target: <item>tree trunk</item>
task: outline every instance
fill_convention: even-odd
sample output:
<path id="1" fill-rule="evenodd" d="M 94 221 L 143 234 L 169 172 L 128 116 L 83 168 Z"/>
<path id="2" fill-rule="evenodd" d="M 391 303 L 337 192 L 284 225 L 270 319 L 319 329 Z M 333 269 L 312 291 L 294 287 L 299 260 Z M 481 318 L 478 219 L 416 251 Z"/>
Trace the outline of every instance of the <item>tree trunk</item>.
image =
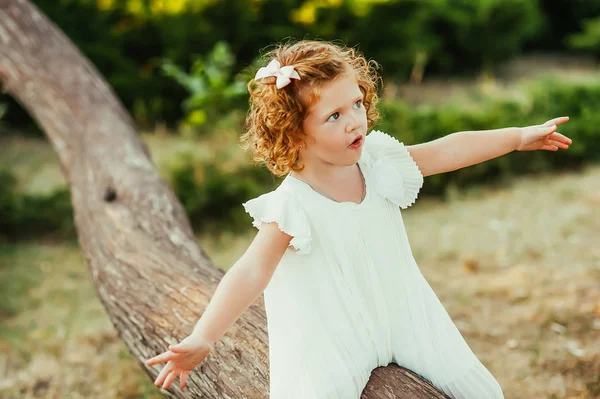
<path id="1" fill-rule="evenodd" d="M 150 378 L 155 379 L 164 364 L 147 368 L 143 360 L 162 352 L 188 335 L 207 304 L 223 274 L 198 246 L 183 208 L 156 170 L 130 116 L 94 67 L 54 25 L 34 6 L 25 0 L 0 0 L 0 77 L 4 90 L 17 99 L 45 132 L 60 159 L 62 171 L 70 186 L 79 243 L 98 295 L 119 334 Z M 264 306 L 261 296 L 244 314 L 215 346 L 214 350 L 190 376 L 185 391 L 176 382 L 163 394 L 179 398 L 264 398 L 268 396 L 268 344 Z M 361 398 L 446 398 L 430 384 L 404 368 L 392 364 L 375 369 Z"/>

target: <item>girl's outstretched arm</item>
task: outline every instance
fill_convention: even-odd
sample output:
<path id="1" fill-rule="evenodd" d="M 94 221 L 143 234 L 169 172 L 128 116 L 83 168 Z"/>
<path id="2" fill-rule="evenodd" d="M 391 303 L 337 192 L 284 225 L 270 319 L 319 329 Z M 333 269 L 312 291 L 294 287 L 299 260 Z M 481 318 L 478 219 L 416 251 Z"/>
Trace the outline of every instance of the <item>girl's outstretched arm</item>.
<path id="1" fill-rule="evenodd" d="M 180 385 L 183 389 L 188 376 L 191 372 L 211 351 L 215 342 L 219 340 L 228 329 L 232 325 L 266 288 L 280 260 L 283 256 L 289 244 L 292 237 L 281 231 L 276 222 L 262 224 L 255 237 L 245 252 L 227 272 L 220 282 L 210 302 L 189 336 L 183 339 L 179 344 L 170 346 L 168 350 L 146 361 L 147 366 L 167 362 L 154 382 L 155 386 L 162 385 L 162 389 L 167 389 L 176 378 L 180 376 Z"/>
<path id="2" fill-rule="evenodd" d="M 568 121 L 569 117 L 559 117 L 548 121 L 541 125 L 537 125 L 520 128 L 506 128 L 490 130 L 456 132 L 432 141 L 406 147 L 424 176 L 448 172 L 483 162 L 500 156 L 513 151 L 527 151 L 539 149 L 553 151 L 557 151 L 559 147 L 567 150 L 572 140 L 556 131 L 557 126 Z"/>
<path id="3" fill-rule="evenodd" d="M 292 237 L 281 231 L 276 222 L 262 224 L 254 239 L 245 252 L 227 272 L 218 286 L 208 306 L 194 328 L 192 334 L 200 335 L 212 342 L 218 341 L 229 327 L 234 323 L 249 306 L 265 290 L 280 260 L 283 256 Z"/>

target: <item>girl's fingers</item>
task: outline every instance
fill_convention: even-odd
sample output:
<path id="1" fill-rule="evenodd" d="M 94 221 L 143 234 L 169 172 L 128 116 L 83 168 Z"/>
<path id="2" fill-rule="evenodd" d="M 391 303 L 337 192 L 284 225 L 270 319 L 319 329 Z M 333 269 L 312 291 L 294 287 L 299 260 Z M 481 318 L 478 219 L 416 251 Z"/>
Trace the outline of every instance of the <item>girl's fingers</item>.
<path id="1" fill-rule="evenodd" d="M 558 132 L 554 132 L 550 137 L 550 139 L 563 142 L 569 144 L 571 144 L 573 140 L 565 136 Z"/>
<path id="2" fill-rule="evenodd" d="M 176 371 L 171 371 L 164 382 L 163 386 L 161 387 L 164 389 L 168 389 L 173 381 L 176 379 L 179 373 Z"/>
<path id="3" fill-rule="evenodd" d="M 162 384 L 166 377 L 173 369 L 173 365 L 170 361 L 161 371 L 156 379 L 154 383 L 154 385 L 158 386 Z"/>
<path id="4" fill-rule="evenodd" d="M 544 145 L 541 149 L 544 150 L 555 151 L 559 150 L 557 149 L 559 148 L 553 145 Z"/>
<path id="5" fill-rule="evenodd" d="M 557 147 L 565 149 L 568 149 L 569 146 L 570 145 L 563 142 L 554 140 L 550 140 L 545 144 L 552 145 L 557 146 Z"/>
<path id="6" fill-rule="evenodd" d="M 544 123 L 543 126 L 544 126 L 558 125 L 566 122 L 570 119 L 569 118 L 568 116 L 564 116 L 562 117 L 558 117 L 550 120 Z"/>
<path id="7" fill-rule="evenodd" d="M 184 388 L 186 383 L 190 372 L 186 371 L 182 371 L 180 377 L 180 384 L 181 388 Z"/>
<path id="8" fill-rule="evenodd" d="M 146 363 L 149 367 L 150 366 L 161 363 L 170 361 L 171 360 L 177 355 L 171 351 L 167 351 L 147 360 Z"/>

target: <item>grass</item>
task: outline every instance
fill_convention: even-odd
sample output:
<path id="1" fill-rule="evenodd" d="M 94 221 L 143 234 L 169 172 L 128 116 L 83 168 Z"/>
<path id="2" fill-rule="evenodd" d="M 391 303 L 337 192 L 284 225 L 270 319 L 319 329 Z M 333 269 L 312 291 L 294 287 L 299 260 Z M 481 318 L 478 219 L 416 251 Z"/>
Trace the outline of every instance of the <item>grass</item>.
<path id="1" fill-rule="evenodd" d="M 117 336 L 95 293 L 77 246 L 69 243 L 48 245 L 35 243 L 24 243 L 10 246 L 5 244 L 0 247 L 0 282 L 2 321 L 0 325 L 0 397 L 5 398 L 43 397 L 50 398 L 157 398 L 162 397 L 141 371 L 137 363 Z"/>
<path id="2" fill-rule="evenodd" d="M 31 243 L 0 244 L 0 397 L 8 399 L 31 397 L 58 398 L 108 398 L 151 399 L 163 397 L 122 342 L 99 301 L 78 247 L 76 243 Z M 242 253 L 252 235 L 233 237 L 225 233 L 221 238 L 199 237 L 203 247 L 217 266 L 226 270 Z"/>
<path id="3" fill-rule="evenodd" d="M 493 189 L 483 188 L 473 193 L 459 192 L 446 203 L 422 201 L 403 213 L 412 249 L 423 273 L 474 351 L 500 382 L 506 398 L 600 398 L 598 379 L 600 374 L 600 248 L 597 241 L 600 228 L 600 166 L 592 166 L 579 173 L 570 172 L 517 179 L 508 186 Z"/>

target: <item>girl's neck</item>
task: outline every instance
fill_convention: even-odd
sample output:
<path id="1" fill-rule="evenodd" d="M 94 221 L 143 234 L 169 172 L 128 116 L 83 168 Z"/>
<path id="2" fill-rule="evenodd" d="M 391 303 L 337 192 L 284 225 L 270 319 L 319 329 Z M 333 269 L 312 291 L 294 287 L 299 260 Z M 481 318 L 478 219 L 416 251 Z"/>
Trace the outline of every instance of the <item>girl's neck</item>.
<path id="1" fill-rule="evenodd" d="M 346 167 L 350 169 L 355 168 L 356 170 L 351 173 L 360 173 L 360 198 L 358 201 L 355 187 L 356 182 L 353 181 L 354 177 L 350 175 L 341 178 L 337 180 L 333 180 L 315 183 L 315 182 L 308 181 L 294 172 L 290 173 L 293 178 L 298 179 L 309 185 L 316 192 L 336 202 L 354 202 L 360 204 L 364 200 L 366 193 L 365 183 L 363 174 L 359 164 L 357 164 Z"/>
<path id="2" fill-rule="evenodd" d="M 289 173 L 293 176 L 311 184 L 326 186 L 336 182 L 341 182 L 348 181 L 355 172 L 356 167 L 356 163 L 351 165 L 333 166 L 328 165 L 328 166 L 321 168 L 310 168 L 305 163 L 305 167 L 300 173 L 293 171 Z"/>

